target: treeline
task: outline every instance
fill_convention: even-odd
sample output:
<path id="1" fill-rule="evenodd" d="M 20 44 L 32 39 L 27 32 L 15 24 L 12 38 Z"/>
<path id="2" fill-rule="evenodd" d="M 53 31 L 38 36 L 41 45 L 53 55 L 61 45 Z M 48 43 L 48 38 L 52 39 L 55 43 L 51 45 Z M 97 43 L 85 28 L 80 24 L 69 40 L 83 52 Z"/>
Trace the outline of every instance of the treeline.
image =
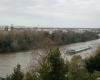
<path id="1" fill-rule="evenodd" d="M 7 77 L 7 80 L 99 80 L 100 74 L 100 50 L 95 53 L 97 53 L 96 56 L 88 58 L 89 59 L 84 60 L 79 56 L 74 56 L 69 63 L 68 61 L 65 62 L 61 56 L 60 52 L 58 48 L 56 48 L 51 50 L 50 50 L 49 54 L 43 58 L 41 62 L 40 62 L 38 67 L 36 68 L 35 68 L 29 72 L 26 73 L 26 74 L 22 72 L 21 73 L 20 65 L 17 65 L 17 68 L 15 68 L 13 74 Z"/>
<path id="2" fill-rule="evenodd" d="M 35 48 L 39 48 L 50 47 L 60 45 L 68 44 L 78 42 L 88 41 L 90 40 L 97 39 L 98 37 L 97 33 L 91 32 L 85 31 L 87 32 L 81 33 L 70 32 L 54 31 L 51 35 L 49 32 L 43 31 L 36 32 L 36 31 L 29 30 L 19 31 L 13 30 L 11 31 L 1 31 L 0 34 L 0 52 L 11 52 L 15 51 L 26 50 Z"/>

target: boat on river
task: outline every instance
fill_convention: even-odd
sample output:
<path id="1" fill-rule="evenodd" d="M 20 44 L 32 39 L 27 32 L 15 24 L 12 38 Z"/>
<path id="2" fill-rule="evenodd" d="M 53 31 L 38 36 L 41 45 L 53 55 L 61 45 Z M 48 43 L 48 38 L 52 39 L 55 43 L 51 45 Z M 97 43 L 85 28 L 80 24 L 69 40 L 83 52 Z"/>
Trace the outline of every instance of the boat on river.
<path id="1" fill-rule="evenodd" d="M 78 49 L 73 49 L 66 51 L 66 54 L 74 54 L 84 51 L 91 49 L 91 46 L 87 46 L 89 47 L 86 47 Z"/>

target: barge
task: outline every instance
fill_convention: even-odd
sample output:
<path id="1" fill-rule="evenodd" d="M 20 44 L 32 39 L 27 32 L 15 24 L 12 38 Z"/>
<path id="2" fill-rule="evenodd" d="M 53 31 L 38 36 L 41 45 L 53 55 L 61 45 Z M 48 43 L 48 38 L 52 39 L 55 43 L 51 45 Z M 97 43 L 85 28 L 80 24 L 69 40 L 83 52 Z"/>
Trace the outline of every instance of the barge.
<path id="1" fill-rule="evenodd" d="M 84 51 L 91 49 L 91 47 L 89 45 L 88 47 L 77 49 L 76 50 L 72 49 L 68 51 L 66 51 L 66 53 L 73 54 L 74 54 Z"/>

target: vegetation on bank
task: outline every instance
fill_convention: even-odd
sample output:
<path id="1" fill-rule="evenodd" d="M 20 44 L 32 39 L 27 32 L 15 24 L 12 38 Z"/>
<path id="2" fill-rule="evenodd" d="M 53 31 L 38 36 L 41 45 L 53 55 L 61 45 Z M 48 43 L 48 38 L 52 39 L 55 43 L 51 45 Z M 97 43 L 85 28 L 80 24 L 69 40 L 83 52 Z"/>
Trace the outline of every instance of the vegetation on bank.
<path id="1" fill-rule="evenodd" d="M 70 62 L 66 61 L 65 62 L 61 56 L 60 52 L 58 48 L 54 48 L 56 49 L 51 49 L 48 55 L 44 57 L 43 58 L 41 62 L 40 62 L 38 67 L 36 68 L 34 69 L 36 70 L 31 70 L 31 71 L 26 73 L 26 74 L 21 72 L 20 66 L 18 65 L 16 69 L 15 67 L 13 74 L 7 77 L 7 80 L 98 80 L 96 79 L 100 77 L 100 51 L 100 50 L 95 53 L 97 53 L 96 56 L 88 58 L 87 60 L 83 60 L 80 56 L 74 56 L 71 60 Z"/>
<path id="2" fill-rule="evenodd" d="M 88 59 L 86 59 L 85 63 L 86 61 L 86 67 L 90 73 L 92 73 L 96 71 L 100 71 L 100 48 L 98 48 L 96 52 L 96 55 L 92 56 Z"/>
<path id="3" fill-rule="evenodd" d="M 24 50 L 27 50 L 35 48 L 39 48 L 50 47 L 55 46 L 68 44 L 72 43 L 81 42 L 87 41 L 95 39 L 99 38 L 98 37 L 97 33 L 91 32 L 85 31 L 87 32 L 81 33 L 77 33 L 70 31 L 70 32 L 54 31 L 51 35 L 49 32 L 43 31 L 35 32 L 37 31 L 27 30 L 20 31 L 14 30 L 10 31 L 1 31 L 0 34 L 0 50 L 1 54 L 3 52 L 12 52 Z"/>

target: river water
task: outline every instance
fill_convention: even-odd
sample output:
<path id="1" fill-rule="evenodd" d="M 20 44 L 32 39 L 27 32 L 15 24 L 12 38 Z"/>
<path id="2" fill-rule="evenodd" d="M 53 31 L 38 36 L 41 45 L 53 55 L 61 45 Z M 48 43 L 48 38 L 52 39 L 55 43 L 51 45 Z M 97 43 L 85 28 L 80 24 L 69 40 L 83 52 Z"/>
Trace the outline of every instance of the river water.
<path id="1" fill-rule="evenodd" d="M 23 71 L 26 71 L 32 66 L 30 65 L 34 63 L 35 66 L 38 62 L 37 61 L 40 57 L 41 53 L 43 55 L 44 52 L 45 54 L 45 50 L 41 50 L 39 49 L 37 50 L 33 50 L 25 52 L 10 53 L 0 54 L 0 77 L 6 77 L 6 76 L 11 74 L 13 72 L 13 68 L 16 67 L 17 64 L 20 64 Z M 91 49 L 89 50 L 84 51 L 76 54 L 75 55 L 79 55 L 83 57 L 81 58 L 89 57 L 90 55 L 94 55 L 93 54 L 96 49 L 96 48 L 100 43 L 100 39 L 96 39 L 98 40 L 94 40 L 86 42 L 82 42 L 68 45 L 62 46 L 60 48 L 61 54 L 62 52 L 62 56 L 66 61 L 66 59 L 70 60 L 73 56 L 73 55 L 70 55 L 66 54 L 66 51 L 70 49 L 77 49 L 89 46 L 91 46 Z"/>

